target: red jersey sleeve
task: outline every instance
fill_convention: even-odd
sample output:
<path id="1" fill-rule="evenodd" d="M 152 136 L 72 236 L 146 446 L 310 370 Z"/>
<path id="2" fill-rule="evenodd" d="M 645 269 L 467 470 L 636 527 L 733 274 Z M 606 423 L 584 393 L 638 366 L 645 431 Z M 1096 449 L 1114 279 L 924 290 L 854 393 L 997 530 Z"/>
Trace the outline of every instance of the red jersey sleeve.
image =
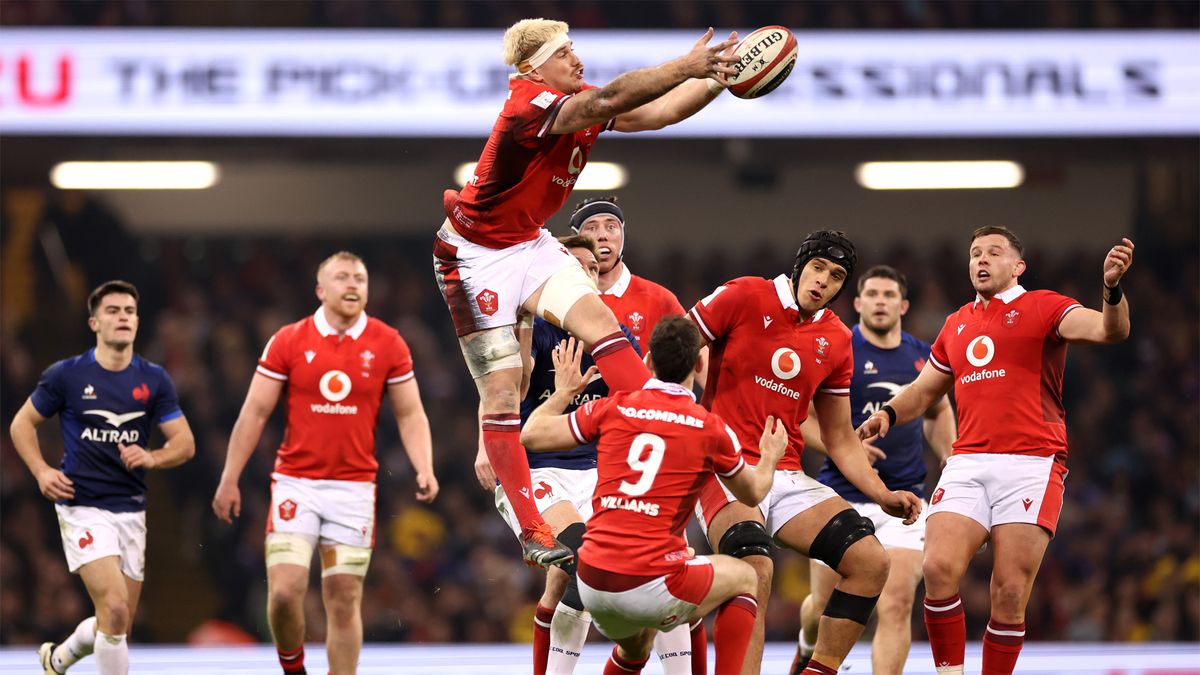
<path id="1" fill-rule="evenodd" d="M 600 420 L 603 414 L 608 408 L 611 398 L 603 398 L 587 402 L 568 415 L 568 424 L 575 441 L 580 445 L 585 445 L 597 441 L 599 434 Z"/>
<path id="2" fill-rule="evenodd" d="M 574 96 L 528 80 L 521 80 L 522 84 L 515 87 L 512 92 L 514 99 L 509 111 L 513 119 L 513 132 L 515 139 L 523 144 L 530 144 L 535 139 L 544 138 L 553 126 L 554 122 L 566 101 Z M 595 133 L 610 128 L 611 120 L 593 128 Z M 594 85 L 585 84 L 580 91 L 595 88 Z"/>
<path id="3" fill-rule="evenodd" d="M 290 326 L 286 326 L 275 333 L 265 346 L 257 365 L 256 372 L 279 381 L 287 381 L 289 376 L 291 357 L 291 337 L 295 331 L 289 330 Z"/>
<path id="4" fill-rule="evenodd" d="M 852 346 L 847 338 L 844 348 L 839 351 L 844 355 L 842 359 L 818 386 L 818 393 L 849 397 L 851 380 L 854 368 L 854 360 Z"/>
<path id="5" fill-rule="evenodd" d="M 713 448 L 713 471 L 723 478 L 731 478 L 742 470 L 745 466 L 745 462 L 741 454 L 742 445 L 736 434 L 719 416 L 709 415 L 709 424 L 713 430 L 714 441 Z"/>
<path id="6" fill-rule="evenodd" d="M 394 337 L 389 351 L 392 365 L 387 374 L 386 384 L 390 385 L 405 382 L 413 378 L 415 374 L 410 350 L 406 342 L 398 332 L 393 332 Z"/>
<path id="7" fill-rule="evenodd" d="M 1058 331 L 1058 327 L 1065 316 L 1071 311 L 1083 305 L 1073 298 L 1051 291 L 1047 291 L 1038 298 L 1042 318 L 1046 323 L 1046 333 L 1053 335 L 1054 339 L 1061 341 L 1062 338 Z"/>
<path id="8" fill-rule="evenodd" d="M 745 308 L 745 303 L 749 300 L 745 283 L 739 278 L 718 287 L 692 307 L 688 314 L 709 342 L 713 342 L 725 336 L 730 332 Z"/>
<path id="9" fill-rule="evenodd" d="M 947 374 L 952 374 L 952 370 L 946 348 L 946 342 L 948 338 L 947 330 L 956 314 L 951 314 L 946 320 L 942 328 L 931 346 L 929 358 L 931 364 L 939 370 Z"/>

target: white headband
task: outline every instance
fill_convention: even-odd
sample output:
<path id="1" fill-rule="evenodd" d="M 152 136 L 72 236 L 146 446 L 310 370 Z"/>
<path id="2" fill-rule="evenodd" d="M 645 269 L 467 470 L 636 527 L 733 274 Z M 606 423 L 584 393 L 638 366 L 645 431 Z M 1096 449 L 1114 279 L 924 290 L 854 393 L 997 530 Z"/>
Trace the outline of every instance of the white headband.
<path id="1" fill-rule="evenodd" d="M 517 63 L 516 65 L 520 74 L 527 74 L 541 66 L 555 53 L 562 47 L 571 42 L 570 38 L 565 31 L 556 35 L 542 44 L 534 54 L 528 58 Z"/>

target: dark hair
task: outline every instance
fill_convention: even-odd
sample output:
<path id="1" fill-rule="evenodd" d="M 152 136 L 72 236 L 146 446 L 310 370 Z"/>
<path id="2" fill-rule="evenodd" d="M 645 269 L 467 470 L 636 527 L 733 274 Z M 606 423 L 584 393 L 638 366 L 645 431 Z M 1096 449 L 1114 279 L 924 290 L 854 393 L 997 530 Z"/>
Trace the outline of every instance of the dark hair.
<path id="1" fill-rule="evenodd" d="M 801 273 L 810 259 L 820 257 L 843 268 L 845 272 L 845 280 L 827 304 L 831 304 L 845 290 L 847 283 L 853 276 L 857 262 L 856 248 L 843 231 L 835 230 L 820 230 L 812 232 L 805 238 L 797 252 L 791 276 L 791 284 L 794 292 L 797 287 Z"/>
<path id="2" fill-rule="evenodd" d="M 897 282 L 902 300 L 907 298 L 907 280 L 905 275 L 888 265 L 875 265 L 864 272 L 860 277 L 857 284 L 857 292 L 861 295 L 865 285 L 866 281 L 872 278 L 881 278 L 893 280 Z"/>
<path id="3" fill-rule="evenodd" d="M 588 250 L 599 260 L 600 256 L 598 251 L 596 242 L 590 237 L 577 234 L 559 237 L 558 240 L 566 249 L 583 248 Z"/>
<path id="4" fill-rule="evenodd" d="M 598 215 L 607 214 L 614 217 L 624 226 L 625 218 L 616 196 L 605 196 L 603 197 L 592 197 L 583 200 L 576 205 L 569 220 L 569 224 L 573 231 L 578 233 L 586 220 Z"/>
<path id="5" fill-rule="evenodd" d="M 700 333 L 694 324 L 681 315 L 669 315 L 660 320 L 653 331 L 648 344 L 657 378 L 664 381 L 678 383 L 684 381 L 695 366 L 702 344 Z"/>
<path id="6" fill-rule="evenodd" d="M 104 297 L 110 294 L 127 294 L 132 296 L 136 304 L 139 299 L 139 294 L 136 288 L 132 283 L 121 280 L 112 280 L 103 283 L 91 292 L 87 301 L 89 316 L 95 315 Z"/>
<path id="7" fill-rule="evenodd" d="M 973 233 L 971 239 L 972 244 L 977 239 L 984 236 L 993 235 L 1000 235 L 1005 237 L 1018 254 L 1018 256 L 1023 257 L 1023 245 L 1017 235 L 1004 226 L 984 226 L 976 229 Z"/>

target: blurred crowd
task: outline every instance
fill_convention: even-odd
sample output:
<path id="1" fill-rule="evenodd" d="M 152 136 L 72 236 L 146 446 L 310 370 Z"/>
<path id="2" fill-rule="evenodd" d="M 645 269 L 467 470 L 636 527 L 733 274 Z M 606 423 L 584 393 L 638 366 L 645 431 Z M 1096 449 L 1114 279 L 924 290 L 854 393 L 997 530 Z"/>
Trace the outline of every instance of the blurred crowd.
<path id="1" fill-rule="evenodd" d="M 46 367 L 95 343 L 85 324 L 84 296 L 97 283 L 119 275 L 137 283 L 143 294 L 137 352 L 167 367 L 198 442 L 196 458 L 178 469 L 150 473 L 148 579 L 134 630 L 136 641 L 267 641 L 263 539 L 269 475 L 282 431 L 281 405 L 242 479 L 243 511 L 233 527 L 218 522 L 209 510 L 229 437 L 263 345 L 278 327 L 314 312 L 315 265 L 333 250 L 350 249 L 363 255 L 370 271 L 369 313 L 397 327 L 411 345 L 422 395 L 431 422 L 441 494 L 431 507 L 415 501 L 413 475 L 386 407 L 380 419 L 377 547 L 367 579 L 363 618 L 367 641 L 426 642 L 528 640 L 542 573 L 522 565 L 517 543 L 474 478 L 476 394 L 457 349 L 449 318 L 433 281 L 429 253 L 433 236 L 358 239 L 130 238 L 104 204 L 82 194 L 10 188 L 4 191 L 2 349 L 0 353 L 0 416 L 5 430 Z M 1138 247 L 1135 266 L 1125 283 L 1133 314 L 1133 334 L 1118 347 L 1070 349 L 1064 388 L 1070 428 L 1070 472 L 1062 521 L 1036 585 L 1027 620 L 1031 640 L 1195 640 L 1200 633 L 1200 438 L 1195 414 L 1200 400 L 1200 295 L 1195 186 L 1157 204 L 1148 188 L 1128 228 Z M 81 584 L 66 571 L 53 512 L 3 433 L 0 455 L 0 643 L 33 644 L 62 636 L 91 610 Z M 887 262 L 909 274 L 913 306 L 904 327 L 930 341 L 947 313 L 970 298 L 965 241 L 908 241 L 893 247 L 859 240 L 861 266 Z M 789 270 L 796 240 L 765 241 L 732 252 L 679 249 L 640 255 L 633 234 L 628 264 L 675 291 L 686 308 L 728 278 L 750 274 L 770 276 Z M 1026 288 L 1053 288 L 1098 308 L 1100 300 L 1100 264 L 1107 241 L 1088 241 L 1082 233 L 1077 247 L 1053 250 L 1031 245 Z M 807 590 L 807 560 L 781 551 L 767 625 L 769 640 L 795 639 L 800 602 Z M 976 564 L 963 590 L 971 636 L 981 636 L 988 612 L 988 564 Z M 62 455 L 56 420 L 42 427 L 43 450 L 52 463 Z M 310 593 L 309 639 L 323 640 L 319 593 Z M 847 324 L 856 321 L 847 293 L 834 308 Z M 924 639 L 920 619 L 914 621 L 915 639 Z"/>
<path id="2" fill-rule="evenodd" d="M 278 0 L 254 2 L 227 0 L 6 0 L 0 10 L 0 24 L 50 26 L 288 27 L 293 28 L 501 28 L 527 17 L 559 18 L 578 28 L 690 28 L 712 26 L 731 28 L 779 24 L 798 29 L 1065 29 L 1194 29 L 1200 19 L 1200 5 L 1192 0 L 1011 0 L 986 2 L 975 0 L 759 0 L 744 2 L 716 0 L 524 0 L 488 3 L 484 0 Z"/>

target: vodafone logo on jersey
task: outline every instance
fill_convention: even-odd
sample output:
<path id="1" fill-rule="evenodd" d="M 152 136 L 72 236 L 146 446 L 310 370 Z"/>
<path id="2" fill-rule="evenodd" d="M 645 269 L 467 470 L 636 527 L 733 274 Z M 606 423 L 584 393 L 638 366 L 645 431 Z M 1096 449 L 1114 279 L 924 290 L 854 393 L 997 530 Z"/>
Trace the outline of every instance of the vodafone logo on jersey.
<path id="1" fill-rule="evenodd" d="M 982 368 L 992 362 L 996 349 L 994 341 L 988 336 L 980 335 L 971 340 L 967 346 L 965 355 L 968 362 L 976 368 Z M 962 376 L 959 383 L 965 385 L 974 382 L 1006 377 L 1006 372 L 1003 368 L 978 370 Z"/>
<path id="2" fill-rule="evenodd" d="M 340 401 L 344 400 L 352 391 L 352 381 L 347 374 L 339 370 L 332 370 L 325 373 L 319 381 L 318 387 L 322 396 L 326 399 L 327 403 L 314 403 L 309 406 L 312 412 L 322 414 L 351 415 L 358 413 L 357 405 L 341 405 Z"/>
<path id="3" fill-rule="evenodd" d="M 966 352 L 966 357 L 969 363 L 976 367 L 982 367 L 990 363 L 995 353 L 995 345 L 991 338 L 985 335 L 982 335 L 975 338 L 968 344 Z"/>
<path id="4" fill-rule="evenodd" d="M 798 375 L 801 369 L 801 362 L 799 357 L 795 351 L 787 347 L 783 347 L 776 350 L 772 356 L 771 363 L 772 370 L 776 377 L 785 380 L 789 380 Z"/>

